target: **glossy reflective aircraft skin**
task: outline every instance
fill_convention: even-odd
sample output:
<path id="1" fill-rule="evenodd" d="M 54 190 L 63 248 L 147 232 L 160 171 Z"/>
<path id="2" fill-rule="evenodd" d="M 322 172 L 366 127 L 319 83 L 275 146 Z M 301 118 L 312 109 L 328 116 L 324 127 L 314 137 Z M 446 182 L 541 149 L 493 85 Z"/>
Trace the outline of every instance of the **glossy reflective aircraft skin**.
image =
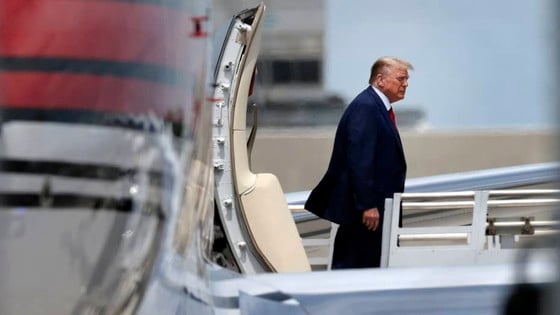
<path id="1" fill-rule="evenodd" d="M 205 103 L 208 44 L 208 1 L 165 0 L 159 1 L 17 1 L 1 0 L 0 5 L 0 169 L 2 180 L 0 184 L 0 314 L 200 314 L 211 311 L 202 293 L 208 288 L 203 253 L 207 251 L 212 233 L 212 174 L 210 166 L 210 112 Z M 188 305 L 189 295 L 196 303 Z"/>

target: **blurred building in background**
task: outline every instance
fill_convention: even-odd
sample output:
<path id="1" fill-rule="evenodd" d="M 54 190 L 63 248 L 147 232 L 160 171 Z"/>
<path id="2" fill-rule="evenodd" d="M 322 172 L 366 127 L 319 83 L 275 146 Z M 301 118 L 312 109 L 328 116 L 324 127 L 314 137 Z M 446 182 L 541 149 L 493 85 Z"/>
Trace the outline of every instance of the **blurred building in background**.
<path id="1" fill-rule="evenodd" d="M 288 0 L 266 0 L 267 10 L 265 14 L 263 36 L 260 56 L 257 66 L 257 73 L 254 94 L 250 101 L 256 104 L 259 112 L 259 127 L 302 127 L 335 126 L 349 100 L 325 88 L 325 64 L 327 51 L 325 51 L 326 7 L 326 0 L 310 0 L 306 1 Z M 400 109 L 399 122 L 401 128 L 416 125 L 423 116 L 421 110 L 413 108 L 411 109 Z M 252 124 L 251 115 L 247 123 Z"/>
<path id="2" fill-rule="evenodd" d="M 349 2 L 330 0 L 265 0 L 267 7 L 255 94 L 251 101 L 260 105 L 260 126 L 311 126 L 336 124 L 344 107 L 367 83 L 370 64 L 381 55 L 395 55 L 408 59 L 415 67 L 406 98 L 395 107 L 398 116 L 399 128 L 411 130 L 428 129 L 446 130 L 501 129 L 530 129 L 555 128 L 558 115 L 555 104 L 557 100 L 558 45 L 557 14 L 553 6 L 556 0 L 518 1 L 497 0 L 491 3 L 482 0 L 470 1 L 457 1 L 429 0 L 421 5 L 407 0 L 398 0 L 382 3 L 360 0 Z M 223 7 L 247 7 L 260 2 L 255 0 L 214 1 Z"/>
<path id="3" fill-rule="evenodd" d="M 277 0 L 266 2 L 267 6 L 264 22 L 264 30 L 260 57 L 257 66 L 257 74 L 254 94 L 250 101 L 256 103 L 259 110 L 259 125 L 265 127 L 281 127 L 304 126 L 335 125 L 345 107 L 345 101 L 337 95 L 330 93 L 324 87 L 324 43 L 325 15 L 324 0 L 299 1 L 295 0 Z"/>
<path id="4" fill-rule="evenodd" d="M 381 55 L 396 55 L 411 61 L 415 65 L 406 99 L 396 105 L 399 127 L 407 156 L 409 177 L 416 177 L 558 160 L 558 131 L 554 129 L 558 105 L 558 62 L 551 56 L 557 56 L 558 44 L 557 10 L 552 10 L 551 5 L 556 0 L 516 1 L 499 0 L 495 2 L 429 0 L 422 4 L 404 0 L 386 2 L 322 0 L 268 0 L 255 91 L 250 101 L 259 105 L 259 130 L 253 153 L 253 167 L 256 172 L 276 173 L 286 192 L 311 189 L 324 173 L 330 157 L 335 127 L 345 107 L 354 95 L 367 85 L 370 64 Z M 218 32 L 230 21 L 226 13 L 257 5 L 258 0 L 215 0 L 214 18 Z M 384 15 L 379 12 L 397 12 Z M 252 124 L 249 114 L 247 122 Z"/>

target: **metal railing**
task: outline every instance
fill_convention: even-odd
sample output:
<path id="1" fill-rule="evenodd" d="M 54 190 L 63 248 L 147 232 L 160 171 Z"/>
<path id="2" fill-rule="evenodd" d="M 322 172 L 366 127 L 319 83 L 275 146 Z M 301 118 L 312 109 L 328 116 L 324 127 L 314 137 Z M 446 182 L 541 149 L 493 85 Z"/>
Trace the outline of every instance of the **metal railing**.
<path id="1" fill-rule="evenodd" d="M 394 199 L 387 201 L 385 212 L 382 267 L 441 264 L 469 264 L 507 262 L 514 258 L 522 248 L 521 237 L 529 237 L 533 239 L 558 232 L 560 222 L 556 220 L 556 209 L 560 204 L 560 191 L 549 189 L 539 189 L 525 190 L 497 190 L 455 193 L 411 193 L 395 194 Z M 407 213 L 415 212 L 417 218 L 425 214 L 432 220 L 417 220 L 416 226 L 406 226 Z M 399 217 L 402 211 L 404 227 L 398 227 Z"/>
<path id="2" fill-rule="evenodd" d="M 387 199 L 384 227 L 384 262 L 381 266 L 401 266 L 413 261 L 419 264 L 439 264 L 470 263 L 501 261 L 511 259 L 512 251 L 519 250 L 521 237 L 533 239 L 557 233 L 560 229 L 560 222 L 555 218 L 556 209 L 560 204 L 560 190 L 548 189 L 519 189 L 509 190 L 472 191 L 431 193 L 411 193 L 395 194 L 394 199 Z M 329 237 L 321 239 L 304 238 L 303 242 L 306 248 L 321 246 L 326 247 L 324 256 L 313 258 L 310 262 L 314 265 L 326 265 L 330 262 L 336 225 L 332 225 Z M 404 227 L 397 226 L 402 211 Z M 295 208 L 300 212 L 294 212 L 294 218 L 299 213 L 304 213 L 302 207 Z M 302 223 L 310 219 L 306 218 L 295 222 Z M 397 204 L 403 204 L 401 209 Z"/>
<path id="3" fill-rule="evenodd" d="M 550 183 L 557 183 L 560 178 L 560 163 L 554 162 L 549 163 L 541 163 L 466 172 L 407 179 L 404 193 L 409 194 L 420 193 L 435 194 L 446 196 L 450 196 L 465 197 L 474 193 L 472 190 L 481 190 L 508 189 Z M 319 219 L 312 213 L 305 211 L 303 206 L 309 195 L 310 191 L 300 191 L 285 194 L 295 222 L 298 223 Z M 521 196 L 529 194 L 531 190 L 516 190 Z M 492 191 L 497 194 L 496 190 Z M 431 195 L 424 195 L 428 197 Z"/>

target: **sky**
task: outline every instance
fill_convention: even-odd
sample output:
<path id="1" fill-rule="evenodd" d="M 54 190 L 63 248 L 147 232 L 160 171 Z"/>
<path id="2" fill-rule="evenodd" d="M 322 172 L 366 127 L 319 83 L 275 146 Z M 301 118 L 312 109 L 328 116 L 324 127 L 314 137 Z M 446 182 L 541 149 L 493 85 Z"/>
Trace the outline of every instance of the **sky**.
<path id="1" fill-rule="evenodd" d="M 326 0 L 325 27 L 325 86 L 327 90 L 337 92 L 349 101 L 366 86 L 372 62 L 379 56 L 392 55 L 406 59 L 414 65 L 406 98 L 394 106 L 424 109 L 429 126 L 436 129 L 472 129 L 487 128 L 510 129 L 538 129 L 556 127 L 558 119 L 557 109 L 560 96 L 558 49 L 558 15 L 553 0 L 400 0 L 385 1 L 357 0 L 350 1 Z"/>

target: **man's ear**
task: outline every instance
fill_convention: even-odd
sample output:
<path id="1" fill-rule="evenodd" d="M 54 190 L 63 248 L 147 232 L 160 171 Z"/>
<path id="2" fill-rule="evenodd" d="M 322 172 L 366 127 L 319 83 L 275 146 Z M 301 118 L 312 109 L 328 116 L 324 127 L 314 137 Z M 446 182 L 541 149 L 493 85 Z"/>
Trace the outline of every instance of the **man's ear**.
<path id="1" fill-rule="evenodd" d="M 375 82 L 378 87 L 382 87 L 384 86 L 383 82 L 382 78 L 383 80 L 383 75 L 381 74 L 377 74 L 375 78 Z"/>

